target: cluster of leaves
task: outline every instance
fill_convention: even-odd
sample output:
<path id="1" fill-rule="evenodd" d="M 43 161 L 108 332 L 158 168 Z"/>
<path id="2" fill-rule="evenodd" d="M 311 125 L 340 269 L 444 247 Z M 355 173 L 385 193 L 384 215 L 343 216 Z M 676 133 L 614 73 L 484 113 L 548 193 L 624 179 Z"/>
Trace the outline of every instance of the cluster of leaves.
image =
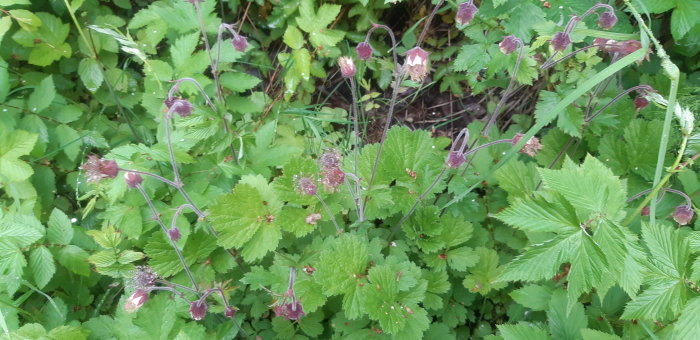
<path id="1" fill-rule="evenodd" d="M 430 31 L 425 42 L 434 70 L 426 84 L 405 80 L 400 89 L 412 88 L 418 99 L 423 92 L 484 95 L 491 111 L 491 95 L 506 87 L 518 54 L 502 54 L 497 43 L 510 34 L 524 40 L 523 58 L 514 76 L 518 84 L 540 89 L 534 115 L 514 114 L 506 127 L 489 130 L 489 140 L 508 140 L 535 125 L 545 148 L 534 157 L 519 155 L 509 142 L 474 153 L 462 170 L 444 168 L 450 139 L 396 125 L 387 132 L 376 176 L 372 176 L 379 143 L 361 143 L 355 165 L 351 135 L 350 98 L 337 100 L 346 83 L 337 81 L 335 59 L 350 54 L 369 28 L 399 12 L 415 19 L 403 30 L 397 47 L 379 33 L 372 36 L 373 58 L 357 63 L 358 87 L 366 102 L 360 116 L 383 111 L 381 92 L 390 92 L 396 68 L 390 53 L 404 53 L 414 47 L 431 6 L 410 12 L 412 2 L 375 0 L 238 2 L 161 0 L 150 3 L 130 2 L 0 0 L 0 83 L 0 299 L 0 338 L 53 339 L 187 339 L 249 337 L 274 338 L 517 339 L 698 338 L 700 334 L 696 316 L 700 311 L 700 223 L 680 228 L 669 217 L 681 200 L 668 193 L 656 206 L 657 221 L 637 217 L 639 201 L 627 201 L 634 194 L 650 188 L 658 168 L 657 149 L 664 136 L 663 107 L 638 110 L 626 95 L 590 121 L 586 107 L 608 105 L 623 89 L 645 82 L 664 95 L 670 87 L 656 56 L 614 76 L 600 75 L 616 60 L 598 48 L 588 49 L 544 72 L 537 67 L 550 53 L 548 42 L 562 28 L 561 15 L 584 12 L 597 1 L 486 0 L 478 2 L 480 12 L 468 26 L 452 26 L 458 5 L 448 2 L 431 23 L 450 32 Z M 699 48 L 700 8 L 693 2 L 643 0 L 639 10 L 660 15 L 651 22 L 669 29 L 673 55 L 694 55 Z M 144 175 L 142 188 L 160 218 L 180 231 L 176 240 L 163 233 L 142 194 L 128 187 L 121 175 L 92 185 L 80 165 L 89 153 L 97 151 L 123 168 L 178 178 L 171 167 L 170 148 L 189 198 L 178 189 Z M 194 294 L 155 291 L 135 314 L 125 310 L 137 265 L 150 267 L 169 288 L 191 286 L 190 273 L 204 289 L 218 289 L 228 302 L 212 295 L 204 322 L 196 322 L 188 301 Z M 359 177 L 364 211 L 360 216 L 351 184 L 307 195 L 299 190 L 297 176 L 324 177 L 318 159 L 329 148 L 342 152 L 341 171 Z M 594 38 L 645 41 L 630 15 L 618 9 L 619 23 L 612 31 L 593 30 L 594 16 L 576 26 L 571 41 L 590 44 Z M 194 114 L 174 119 L 174 128 L 163 114 L 170 82 L 193 78 L 214 101 L 210 106 L 193 82 L 178 83 L 179 95 L 193 102 Z M 697 166 L 690 162 L 672 171 L 670 185 L 697 200 L 700 189 Z M 682 58 L 681 104 L 696 112 L 697 60 Z M 700 137 L 672 131 L 666 166 L 674 165 L 677 144 L 688 145 L 683 160 L 700 152 Z M 247 50 L 233 50 L 231 37 L 215 41 L 221 23 L 239 22 L 235 29 L 249 37 Z M 291 292 L 304 308 L 300 318 L 278 312 L 288 294 L 290 266 L 298 270 Z M 552 110 L 593 80 L 603 85 L 577 98 L 552 117 Z M 469 122 L 469 144 L 480 142 L 485 123 Z M 189 202 L 207 212 L 205 217 L 179 209 Z M 218 68 L 212 75 L 212 55 Z M 203 43 L 201 28 L 210 39 Z"/>

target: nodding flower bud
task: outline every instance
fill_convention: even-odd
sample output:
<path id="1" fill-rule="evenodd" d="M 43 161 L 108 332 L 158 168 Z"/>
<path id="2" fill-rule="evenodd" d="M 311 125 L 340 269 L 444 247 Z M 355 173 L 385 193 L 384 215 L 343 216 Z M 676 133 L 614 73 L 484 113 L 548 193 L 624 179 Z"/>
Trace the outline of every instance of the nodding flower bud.
<path id="1" fill-rule="evenodd" d="M 80 167 L 86 172 L 88 182 L 94 182 L 96 183 L 105 178 L 114 178 L 117 176 L 119 169 L 117 163 L 113 160 L 107 160 L 93 154 L 88 156 L 88 160 Z"/>
<path id="2" fill-rule="evenodd" d="M 569 35 L 563 32 L 557 32 L 550 41 L 551 46 L 554 51 L 562 51 L 566 49 L 571 43 L 571 40 Z"/>
<path id="3" fill-rule="evenodd" d="M 451 168 L 459 168 L 466 160 L 466 159 L 462 152 L 456 151 L 451 151 L 448 155 L 446 162 L 446 165 Z"/>
<path id="4" fill-rule="evenodd" d="M 641 212 L 641 216 L 649 216 L 650 212 L 650 207 L 648 206 L 646 206 L 642 208 Z"/>
<path id="5" fill-rule="evenodd" d="M 168 110 L 172 109 L 176 113 L 182 117 L 186 117 L 192 114 L 193 108 L 192 104 L 188 100 L 182 99 L 172 97 L 165 100 L 164 99 L 164 103 L 168 109 Z"/>
<path id="6" fill-rule="evenodd" d="M 602 13 L 599 17 L 598 24 L 600 28 L 605 29 L 610 29 L 615 26 L 616 22 L 617 24 L 618 19 L 613 11 L 607 11 Z"/>
<path id="7" fill-rule="evenodd" d="M 406 58 L 404 66 L 405 70 L 413 81 L 422 82 L 425 78 L 428 72 L 428 52 L 419 47 L 414 47 L 406 53 Z"/>
<path id="8" fill-rule="evenodd" d="M 205 300 L 200 299 L 195 301 L 190 304 L 190 308 L 189 311 L 192 318 L 192 319 L 197 320 L 201 320 L 205 317 L 208 310 L 208 306 Z"/>
<path id="9" fill-rule="evenodd" d="M 284 303 L 274 307 L 274 311 L 277 317 L 283 317 L 287 320 L 298 320 L 305 314 L 301 305 L 300 301 L 296 300 L 288 303 Z"/>
<path id="10" fill-rule="evenodd" d="M 247 48 L 248 45 L 246 37 L 237 34 L 233 37 L 232 42 L 233 48 L 240 52 L 245 52 Z"/>
<path id="11" fill-rule="evenodd" d="M 230 318 L 234 318 L 235 315 L 237 311 L 234 307 L 230 306 L 227 306 L 225 309 L 224 313 L 225 317 Z"/>
<path id="12" fill-rule="evenodd" d="M 534 157 L 539 150 L 543 149 L 543 145 L 540 143 L 538 138 L 532 136 L 519 151 L 521 153 L 526 154 L 532 157 Z M 519 143 L 522 138 L 525 135 L 521 133 L 517 133 L 512 140 L 512 145 L 514 146 Z"/>
<path id="13" fill-rule="evenodd" d="M 517 48 L 518 46 L 518 40 L 515 36 L 511 35 L 504 37 L 504 39 L 499 43 L 499 48 L 503 54 L 510 54 L 514 52 Z"/>
<path id="14" fill-rule="evenodd" d="M 350 57 L 341 56 L 338 60 L 338 65 L 339 65 L 342 76 L 347 78 L 352 77 L 356 74 L 356 69 L 352 58 Z"/>
<path id="15" fill-rule="evenodd" d="M 373 54 L 373 50 L 370 44 L 366 42 L 362 42 L 357 45 L 356 50 L 359 59 L 364 60 L 369 60 Z"/>
<path id="16" fill-rule="evenodd" d="M 478 10 L 478 8 L 474 5 L 472 0 L 458 4 L 458 10 L 455 19 L 456 22 L 461 26 L 469 24 L 474 17 Z"/>
<path id="17" fill-rule="evenodd" d="M 149 297 L 147 291 L 143 289 L 136 289 L 132 294 L 126 301 L 124 305 L 124 309 L 129 313 L 133 313 L 146 303 Z"/>
<path id="18" fill-rule="evenodd" d="M 673 219 L 680 225 L 685 225 L 689 223 L 693 218 L 694 217 L 694 213 L 692 209 L 689 205 L 679 205 L 681 206 L 677 206 L 673 214 L 672 215 Z"/>
<path id="19" fill-rule="evenodd" d="M 645 108 L 649 105 L 649 101 L 643 96 L 642 95 L 638 95 L 634 100 L 634 106 L 636 110 L 640 110 Z"/>
<path id="20" fill-rule="evenodd" d="M 132 172 L 128 172 L 124 174 L 124 178 L 129 188 L 135 188 L 141 184 L 143 180 L 143 179 L 140 174 Z"/>
<path id="21" fill-rule="evenodd" d="M 172 228 L 167 230 L 168 237 L 174 242 L 176 242 L 181 238 L 181 234 L 179 230 L 179 228 L 175 227 Z"/>
<path id="22" fill-rule="evenodd" d="M 297 192 L 311 196 L 317 194 L 317 188 L 316 181 L 309 177 L 300 176 L 296 174 L 293 178 Z"/>

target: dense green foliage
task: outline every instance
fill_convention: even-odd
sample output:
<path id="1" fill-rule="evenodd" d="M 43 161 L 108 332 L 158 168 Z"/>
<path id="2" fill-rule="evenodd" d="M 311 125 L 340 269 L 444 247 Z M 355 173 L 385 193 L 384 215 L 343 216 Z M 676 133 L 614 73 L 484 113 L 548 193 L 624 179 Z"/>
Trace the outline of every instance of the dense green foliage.
<path id="1" fill-rule="evenodd" d="M 482 0 L 470 19 L 461 1 L 367 0 L 200 1 L 0 0 L 0 339 L 320 339 L 700 339 L 700 224 L 698 220 L 700 135 L 693 115 L 700 110 L 700 1 L 652 0 L 610 2 L 618 20 L 612 29 L 598 28 L 603 6 L 570 29 L 571 44 L 557 52 L 552 49 L 571 15 L 587 12 L 597 1 Z M 411 120 L 386 118 L 396 105 L 409 112 L 429 97 L 454 101 L 471 114 L 413 130 Z M 371 29 L 372 58 L 358 58 L 356 47 Z M 340 55 L 354 58 L 351 76 L 337 66 Z M 417 45 L 430 52 L 430 66 L 422 73 Z M 397 45 L 375 23 L 395 26 Z M 499 43 L 511 35 L 523 41 L 511 50 Z M 556 64 L 548 62 L 595 43 Z M 355 147 L 355 121 L 359 127 L 359 147 Z M 534 105 L 515 105 L 517 97 Z M 382 135 L 385 120 L 394 125 Z"/>

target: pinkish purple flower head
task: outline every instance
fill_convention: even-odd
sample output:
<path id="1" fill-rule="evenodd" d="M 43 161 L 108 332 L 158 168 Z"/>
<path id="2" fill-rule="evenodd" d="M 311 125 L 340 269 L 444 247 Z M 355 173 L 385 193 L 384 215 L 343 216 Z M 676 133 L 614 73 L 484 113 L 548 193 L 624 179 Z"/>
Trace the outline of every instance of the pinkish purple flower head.
<path id="1" fill-rule="evenodd" d="M 446 163 L 447 166 L 451 168 L 459 168 L 466 160 L 466 159 L 463 153 L 459 151 L 450 151 L 447 158 Z"/>
<path id="2" fill-rule="evenodd" d="M 294 175 L 293 180 L 296 190 L 300 193 L 311 196 L 316 195 L 317 189 L 316 180 L 315 180 L 308 176 Z"/>
<path id="3" fill-rule="evenodd" d="M 369 60 L 373 54 L 373 50 L 371 46 L 368 42 L 362 42 L 357 45 L 356 50 L 359 59 L 364 60 Z"/>
<path id="4" fill-rule="evenodd" d="M 510 54 L 517 50 L 518 46 L 518 38 L 512 35 L 509 35 L 504 38 L 499 44 L 499 48 L 503 54 Z"/>
<path id="5" fill-rule="evenodd" d="M 532 136 L 518 152 L 534 157 L 539 150 L 543 149 L 543 145 L 540 143 L 538 138 Z M 512 145 L 514 146 L 519 143 L 522 138 L 525 135 L 521 133 L 517 133 L 512 140 Z"/>
<path id="6" fill-rule="evenodd" d="M 406 52 L 406 56 L 404 65 L 404 69 L 413 81 L 420 82 L 424 80 L 428 73 L 428 57 L 429 53 L 419 47 L 415 47 L 410 50 Z"/>
<path id="7" fill-rule="evenodd" d="M 335 167 L 336 168 L 326 168 L 321 171 L 321 182 L 323 185 L 325 190 L 332 193 L 339 189 L 340 185 L 344 182 L 345 177 L 345 173 L 339 168 Z"/>
<path id="8" fill-rule="evenodd" d="M 634 106 L 636 110 L 641 110 L 645 108 L 649 105 L 649 101 L 642 95 L 638 95 L 634 100 Z"/>
<path id="9" fill-rule="evenodd" d="M 673 219 L 680 225 L 686 225 L 692 220 L 694 216 L 694 212 L 692 208 L 688 205 L 681 205 L 676 207 L 676 208 L 672 215 Z"/>
<path id="10" fill-rule="evenodd" d="M 599 16 L 598 25 L 603 29 L 610 29 L 615 26 L 616 22 L 617 24 L 618 19 L 613 11 L 605 11 Z"/>
<path id="11" fill-rule="evenodd" d="M 240 52 L 245 52 L 247 48 L 248 45 L 246 37 L 237 34 L 233 37 L 232 42 L 233 48 Z"/>
<path id="12" fill-rule="evenodd" d="M 354 77 L 356 70 L 353 60 L 351 57 L 341 56 L 338 60 L 338 65 L 339 65 L 342 76 L 346 78 Z"/>
<path id="13" fill-rule="evenodd" d="M 101 158 L 96 155 L 92 154 L 88 156 L 88 160 L 80 168 L 85 171 L 87 176 L 87 181 L 96 183 L 105 178 L 114 178 L 117 176 L 119 169 L 117 163 L 113 160 L 108 160 Z"/>
<path id="14" fill-rule="evenodd" d="M 192 114 L 193 108 L 192 104 L 188 100 L 173 97 L 165 99 L 164 103 L 169 110 L 172 108 L 174 112 L 182 117 L 186 117 Z"/>
<path id="15" fill-rule="evenodd" d="M 201 320 L 205 317 L 208 310 L 208 306 L 205 300 L 201 299 L 194 301 L 190 304 L 190 308 L 189 311 L 191 316 L 193 320 Z"/>
<path id="16" fill-rule="evenodd" d="M 554 51 L 562 51 L 566 49 L 570 44 L 571 46 L 571 40 L 569 35 L 564 32 L 557 32 L 550 41 L 551 46 Z"/>
<path id="17" fill-rule="evenodd" d="M 135 188 L 139 186 L 142 183 L 143 179 L 141 175 L 137 173 L 131 172 L 127 172 L 124 174 L 124 178 L 129 188 Z"/>
<path id="18" fill-rule="evenodd" d="M 474 5 L 472 0 L 458 4 L 458 10 L 456 15 L 455 20 L 458 24 L 458 25 L 463 26 L 469 24 L 473 19 L 478 10 L 478 8 Z"/>
<path id="19" fill-rule="evenodd" d="M 321 169 L 339 168 L 342 159 L 342 155 L 340 153 L 337 149 L 329 149 L 324 152 L 319 158 L 318 162 Z"/>
<path id="20" fill-rule="evenodd" d="M 225 317 L 230 318 L 234 318 L 237 311 L 234 307 L 230 306 L 227 306 L 225 309 L 224 313 Z"/>
<path id="21" fill-rule="evenodd" d="M 649 216 L 650 212 L 650 207 L 648 206 L 646 206 L 642 208 L 641 212 L 641 216 Z"/>
<path id="22" fill-rule="evenodd" d="M 143 289 L 136 289 L 132 294 L 126 301 L 124 305 L 124 309 L 129 313 L 135 312 L 145 304 L 149 298 L 149 295 L 147 291 Z"/>
<path id="23" fill-rule="evenodd" d="M 173 228 L 167 230 L 168 238 L 174 242 L 176 242 L 181 238 L 181 234 L 179 228 L 175 227 L 171 227 Z"/>
<path id="24" fill-rule="evenodd" d="M 287 320 L 298 320 L 305 315 L 303 308 L 299 300 L 292 300 L 291 302 L 285 303 L 280 304 L 274 307 L 274 311 L 277 317 L 283 317 Z"/>
<path id="25" fill-rule="evenodd" d="M 155 285 L 158 278 L 158 276 L 150 267 L 146 266 L 136 266 L 135 269 L 134 275 L 132 279 L 134 286 L 141 289 L 151 287 Z"/>

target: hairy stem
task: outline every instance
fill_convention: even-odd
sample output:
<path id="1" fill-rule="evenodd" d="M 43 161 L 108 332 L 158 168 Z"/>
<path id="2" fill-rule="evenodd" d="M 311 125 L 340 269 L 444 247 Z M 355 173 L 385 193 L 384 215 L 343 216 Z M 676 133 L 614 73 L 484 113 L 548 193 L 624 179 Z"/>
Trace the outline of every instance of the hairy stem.
<path id="1" fill-rule="evenodd" d="M 335 227 L 338 234 L 342 233 L 342 229 L 339 226 L 334 216 L 325 202 L 322 198 L 321 196 L 316 193 L 314 195 L 320 202 L 324 208 L 326 212 L 330 217 Z"/>
<path id="2" fill-rule="evenodd" d="M 359 153 L 359 136 L 358 107 L 358 103 L 355 84 L 354 77 L 349 77 L 352 99 L 352 111 L 354 134 L 354 161 L 353 172 L 356 179 L 359 179 L 358 167 Z M 361 188 L 359 180 L 355 180 L 355 190 L 356 194 L 355 201 L 356 208 L 358 211 L 358 217 L 360 222 L 364 222 L 364 217 L 361 200 L 362 193 L 361 192 Z"/>

